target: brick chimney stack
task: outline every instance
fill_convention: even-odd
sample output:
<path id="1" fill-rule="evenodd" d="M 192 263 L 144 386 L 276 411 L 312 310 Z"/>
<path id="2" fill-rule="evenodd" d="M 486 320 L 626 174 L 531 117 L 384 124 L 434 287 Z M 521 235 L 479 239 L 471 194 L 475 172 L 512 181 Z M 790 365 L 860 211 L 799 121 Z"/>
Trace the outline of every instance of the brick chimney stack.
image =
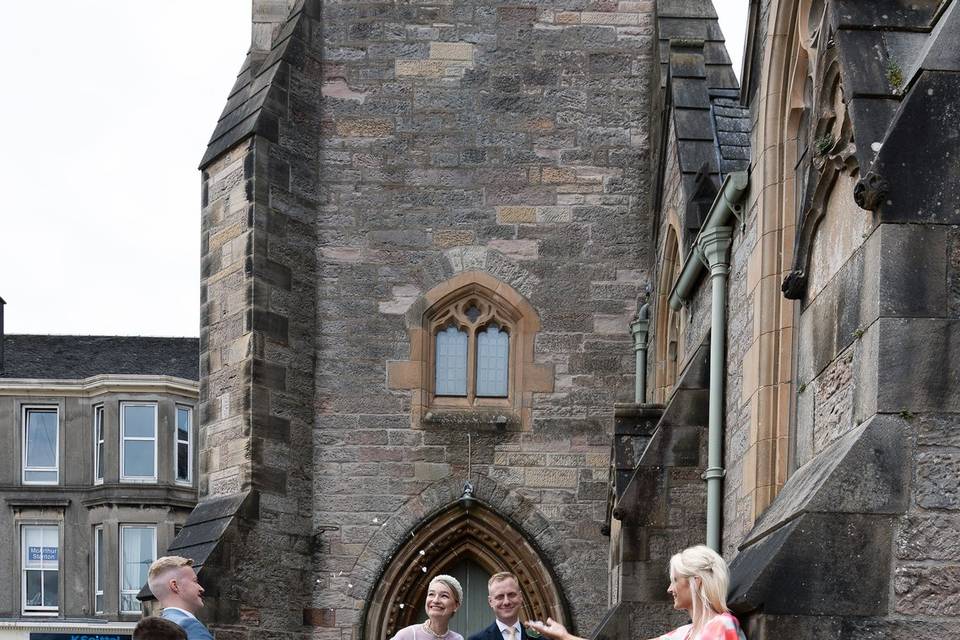
<path id="1" fill-rule="evenodd" d="M 252 31 L 251 50 L 259 52 L 268 52 L 271 48 L 273 39 L 288 16 L 296 0 L 252 0 Z"/>

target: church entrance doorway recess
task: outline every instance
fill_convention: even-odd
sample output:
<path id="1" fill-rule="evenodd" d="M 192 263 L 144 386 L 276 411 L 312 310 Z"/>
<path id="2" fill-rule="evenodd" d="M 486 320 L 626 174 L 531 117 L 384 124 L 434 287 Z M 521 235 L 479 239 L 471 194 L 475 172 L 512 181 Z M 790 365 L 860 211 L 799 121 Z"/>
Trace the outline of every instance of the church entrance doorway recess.
<path id="1" fill-rule="evenodd" d="M 553 618 L 562 622 L 567 622 L 565 602 L 556 581 L 538 552 L 519 529 L 484 503 L 472 497 L 465 497 L 443 509 L 413 530 L 388 561 L 367 605 L 362 635 L 367 640 L 383 640 L 391 637 L 400 629 L 425 619 L 423 607 L 431 577 L 444 572 L 460 579 L 465 591 L 462 607 L 451 621 L 451 628 L 466 637 L 491 623 L 494 615 L 486 604 L 486 577 L 500 571 L 509 571 L 518 576 L 525 603 L 520 620 Z"/>

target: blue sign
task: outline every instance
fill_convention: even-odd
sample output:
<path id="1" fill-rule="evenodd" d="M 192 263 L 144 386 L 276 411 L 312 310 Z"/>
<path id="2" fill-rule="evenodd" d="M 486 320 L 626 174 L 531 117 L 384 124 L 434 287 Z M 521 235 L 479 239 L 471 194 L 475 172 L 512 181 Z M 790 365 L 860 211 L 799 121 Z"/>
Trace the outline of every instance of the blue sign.
<path id="1" fill-rule="evenodd" d="M 30 546 L 28 549 L 28 559 L 31 561 L 52 561 L 56 562 L 58 559 L 58 549 L 55 547 L 40 547 Z"/>
<path id="2" fill-rule="evenodd" d="M 131 635 L 121 634 L 100 634 L 90 635 L 67 633 L 29 633 L 30 640 L 131 640 Z"/>

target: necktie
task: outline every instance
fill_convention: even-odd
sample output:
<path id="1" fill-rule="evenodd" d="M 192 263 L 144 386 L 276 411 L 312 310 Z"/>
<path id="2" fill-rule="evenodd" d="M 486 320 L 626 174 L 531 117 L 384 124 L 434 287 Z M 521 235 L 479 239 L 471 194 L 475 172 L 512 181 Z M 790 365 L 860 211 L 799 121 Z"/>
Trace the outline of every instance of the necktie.
<path id="1" fill-rule="evenodd" d="M 507 635 L 506 636 L 507 640 L 516 640 L 516 636 L 515 629 L 512 625 L 511 627 L 509 627 L 505 630 Z"/>

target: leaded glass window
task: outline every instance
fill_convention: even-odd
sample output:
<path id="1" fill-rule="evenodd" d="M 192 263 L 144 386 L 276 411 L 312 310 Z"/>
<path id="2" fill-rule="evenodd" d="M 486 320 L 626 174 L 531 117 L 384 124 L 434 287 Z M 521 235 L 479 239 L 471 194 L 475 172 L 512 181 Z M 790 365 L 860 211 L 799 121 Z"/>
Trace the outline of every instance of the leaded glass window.
<path id="1" fill-rule="evenodd" d="M 436 394 L 443 396 L 467 396 L 467 374 L 468 336 L 466 332 L 453 326 L 449 326 L 436 334 Z"/>
<path id="2" fill-rule="evenodd" d="M 504 397 L 508 396 L 509 362 L 509 335 L 496 324 L 492 324 L 477 334 L 477 396 L 488 397 Z"/>

